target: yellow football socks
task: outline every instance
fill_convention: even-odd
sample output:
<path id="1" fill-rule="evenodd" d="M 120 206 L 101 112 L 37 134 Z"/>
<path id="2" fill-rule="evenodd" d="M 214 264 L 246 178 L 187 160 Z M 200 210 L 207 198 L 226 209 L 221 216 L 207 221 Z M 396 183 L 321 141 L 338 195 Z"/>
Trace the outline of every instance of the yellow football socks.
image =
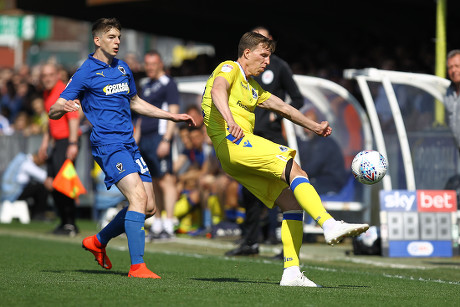
<path id="1" fill-rule="evenodd" d="M 324 222 L 332 217 L 326 210 L 322 204 L 321 200 L 319 196 L 314 188 L 306 177 L 298 176 L 291 181 L 290 187 L 293 192 L 295 197 L 302 208 L 321 226 L 322 226 Z"/>
<path id="2" fill-rule="evenodd" d="M 303 211 L 297 210 L 299 211 L 287 211 L 283 213 L 283 219 L 281 229 L 281 239 L 283 244 L 284 262 L 284 268 L 295 266 L 299 266 L 299 255 L 303 237 Z"/>

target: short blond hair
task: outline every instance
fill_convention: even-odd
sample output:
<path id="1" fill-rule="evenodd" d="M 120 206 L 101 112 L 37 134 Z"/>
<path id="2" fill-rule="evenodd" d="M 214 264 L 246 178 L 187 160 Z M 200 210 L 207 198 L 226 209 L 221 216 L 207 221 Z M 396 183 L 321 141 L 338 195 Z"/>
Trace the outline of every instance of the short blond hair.
<path id="1" fill-rule="evenodd" d="M 276 43 L 272 40 L 258 33 L 254 32 L 246 32 L 241 38 L 239 42 L 238 49 L 238 58 L 241 57 L 246 49 L 254 50 L 259 44 L 262 44 L 265 48 L 269 49 L 272 54 L 275 51 Z"/>

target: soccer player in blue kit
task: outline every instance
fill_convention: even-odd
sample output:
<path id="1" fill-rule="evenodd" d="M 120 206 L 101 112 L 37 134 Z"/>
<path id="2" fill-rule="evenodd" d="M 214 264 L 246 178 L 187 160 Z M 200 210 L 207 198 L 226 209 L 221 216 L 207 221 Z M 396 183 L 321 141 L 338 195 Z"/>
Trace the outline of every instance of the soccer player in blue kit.
<path id="1" fill-rule="evenodd" d="M 83 239 L 82 246 L 93 254 L 99 265 L 109 270 L 112 266 L 105 249 L 109 240 L 125 232 L 127 236 L 131 263 L 128 277 L 147 278 L 161 278 L 146 267 L 143 259 L 145 244 L 144 219 L 155 214 L 156 208 L 152 180 L 148 169 L 133 138 L 133 127 L 131 119 L 131 110 L 146 116 L 170 120 L 176 122 L 183 121 L 195 126 L 193 119 L 188 114 L 174 114 L 155 107 L 138 97 L 132 72 L 126 63 L 115 58 L 119 50 L 121 34 L 121 26 L 117 18 L 102 18 L 93 23 L 92 32 L 95 50 L 75 73 L 56 102 L 51 108 L 49 114 L 50 119 L 58 119 L 66 113 L 78 110 L 80 106 L 93 127 L 90 137 L 93 157 L 105 173 L 105 183 L 108 189 L 115 184 L 128 200 L 129 206 L 120 211 L 108 225 L 97 234 Z"/>

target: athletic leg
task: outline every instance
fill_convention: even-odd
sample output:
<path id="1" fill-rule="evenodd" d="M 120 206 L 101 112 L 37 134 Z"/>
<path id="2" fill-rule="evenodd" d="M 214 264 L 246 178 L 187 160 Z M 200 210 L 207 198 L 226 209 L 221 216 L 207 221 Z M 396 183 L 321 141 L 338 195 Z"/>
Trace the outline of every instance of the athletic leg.
<path id="1" fill-rule="evenodd" d="M 299 205 L 323 228 L 326 242 L 331 245 L 338 243 L 346 236 L 356 236 L 370 228 L 368 224 L 349 224 L 342 221 L 338 222 L 330 215 L 324 207 L 318 194 L 314 188 L 310 183 L 306 174 L 295 161 L 291 160 L 287 164 L 286 168 L 283 172 L 282 179 L 288 183 Z"/>
<path id="2" fill-rule="evenodd" d="M 146 216 L 152 216 L 155 212 L 155 204 L 153 198 L 153 188 L 151 183 L 147 182 L 143 182 L 137 173 L 131 173 L 120 180 L 116 185 L 126 197 L 129 203 L 128 209 L 125 216 L 125 230 L 128 240 L 128 244 L 131 261 L 131 267 L 128 276 L 142 278 L 161 278 L 147 268 L 143 259 L 145 247 L 145 237 L 144 224 Z"/>
<path id="3" fill-rule="evenodd" d="M 276 203 L 280 208 L 283 213 L 283 219 L 281 229 L 281 237 L 283 246 L 284 262 L 284 267 L 283 274 L 280 285 L 287 286 L 321 287 L 307 278 L 300 270 L 300 264 L 299 257 L 303 236 L 303 211 L 289 188 L 286 188 L 280 195 L 277 200 Z"/>

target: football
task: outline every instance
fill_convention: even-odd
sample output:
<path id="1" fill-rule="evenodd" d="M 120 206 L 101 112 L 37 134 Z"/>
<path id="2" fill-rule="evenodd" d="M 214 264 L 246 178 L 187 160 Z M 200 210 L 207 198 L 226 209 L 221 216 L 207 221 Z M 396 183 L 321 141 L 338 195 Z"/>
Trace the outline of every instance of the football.
<path id="1" fill-rule="evenodd" d="M 353 175 L 358 182 L 369 185 L 374 184 L 380 181 L 385 175 L 387 171 L 388 166 L 386 158 L 382 154 L 377 151 L 371 150 L 365 150 L 358 153 L 353 159 L 351 167 Z"/>

